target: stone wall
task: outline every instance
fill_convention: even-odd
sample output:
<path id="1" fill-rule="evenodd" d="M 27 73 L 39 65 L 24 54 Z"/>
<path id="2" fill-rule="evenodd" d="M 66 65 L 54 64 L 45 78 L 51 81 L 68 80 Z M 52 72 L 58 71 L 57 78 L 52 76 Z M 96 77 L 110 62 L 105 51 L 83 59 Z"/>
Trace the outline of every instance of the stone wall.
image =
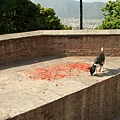
<path id="1" fill-rule="evenodd" d="M 116 115 L 120 114 L 120 74 L 116 76 L 115 76 L 104 81 L 96 84 L 92 86 L 82 90 L 69 95 L 55 101 L 51 103 L 45 105 L 39 108 L 37 108 L 26 113 L 22 114 L 10 119 L 11 120 L 113 120 L 113 119 Z"/>
<path id="2" fill-rule="evenodd" d="M 120 56 L 120 30 L 93 31 L 79 30 L 72 31 L 38 31 L 22 33 L 18 33 L 5 35 L 0 35 L 0 64 L 10 63 L 19 61 L 26 60 L 38 57 L 47 56 L 96 56 L 99 52 L 101 47 L 104 46 L 106 56 Z M 116 115 L 120 114 L 120 74 L 117 75 L 112 77 L 99 83 L 93 85 L 87 88 L 69 95 L 40 107 L 17 116 L 9 119 L 14 120 L 112 120 Z"/>
<path id="3" fill-rule="evenodd" d="M 46 56 L 91 56 L 95 56 L 100 52 L 100 48 L 103 46 L 104 47 L 106 56 L 120 56 L 120 31 L 118 30 L 112 30 L 100 31 L 96 30 L 94 31 L 90 31 L 82 30 L 84 31 L 78 30 L 64 31 L 59 31 L 55 30 L 57 31 L 37 31 L 22 33 L 17 33 L 5 35 L 1 35 L 0 38 L 0 64 L 9 63 L 23 60 L 27 60 L 32 58 Z"/>

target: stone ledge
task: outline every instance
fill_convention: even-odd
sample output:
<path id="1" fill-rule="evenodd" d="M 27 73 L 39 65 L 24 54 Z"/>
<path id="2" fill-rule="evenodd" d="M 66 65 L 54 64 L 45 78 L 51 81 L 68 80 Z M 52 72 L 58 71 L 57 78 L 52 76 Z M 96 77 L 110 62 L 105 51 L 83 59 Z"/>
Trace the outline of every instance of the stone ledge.
<path id="1" fill-rule="evenodd" d="M 37 30 L 39 31 L 24 32 L 20 33 L 16 33 L 10 34 L 0 35 L 0 41 L 12 39 L 15 39 L 27 37 L 41 36 L 45 35 L 46 36 L 50 35 L 48 36 L 55 36 L 53 35 L 57 36 L 55 35 L 62 36 L 60 35 L 64 36 L 69 35 L 75 36 L 73 35 L 80 35 L 78 36 L 87 35 L 85 36 L 89 35 L 93 35 L 91 36 L 98 35 L 120 35 L 120 30 Z"/>

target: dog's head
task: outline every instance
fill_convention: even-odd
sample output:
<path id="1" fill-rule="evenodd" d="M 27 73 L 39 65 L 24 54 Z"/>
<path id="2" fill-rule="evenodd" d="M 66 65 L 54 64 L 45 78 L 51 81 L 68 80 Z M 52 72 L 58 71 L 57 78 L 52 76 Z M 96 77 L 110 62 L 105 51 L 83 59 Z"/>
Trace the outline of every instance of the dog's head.
<path id="1" fill-rule="evenodd" d="M 93 64 L 92 66 L 88 68 L 90 72 L 91 76 L 92 76 L 96 69 L 96 66 Z"/>

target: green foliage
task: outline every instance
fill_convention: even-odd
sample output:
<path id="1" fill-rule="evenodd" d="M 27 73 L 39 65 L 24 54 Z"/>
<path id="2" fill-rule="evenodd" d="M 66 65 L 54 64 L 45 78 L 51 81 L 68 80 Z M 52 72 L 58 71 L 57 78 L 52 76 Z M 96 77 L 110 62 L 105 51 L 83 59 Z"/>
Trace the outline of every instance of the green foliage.
<path id="1" fill-rule="evenodd" d="M 37 5 L 33 3 L 29 0 L 0 0 L 0 34 L 12 33 L 19 32 L 29 31 L 36 30 L 41 30 L 39 29 L 46 30 L 51 30 L 51 29 L 55 30 L 66 29 L 66 26 L 65 26 L 61 23 L 59 18 L 56 15 L 55 17 L 55 13 L 54 9 L 50 8 L 44 8 L 39 5 L 41 4 L 37 4 Z"/>
<path id="2" fill-rule="evenodd" d="M 104 20 L 102 22 L 101 26 L 98 27 L 98 29 L 120 29 L 120 0 L 115 0 L 117 1 L 108 1 L 102 9 L 103 12 L 105 12 L 104 15 Z"/>
<path id="3" fill-rule="evenodd" d="M 55 13 L 54 9 L 50 8 L 44 8 L 39 5 L 41 4 L 37 4 L 38 8 L 39 6 L 40 13 L 38 19 L 40 21 L 41 29 L 51 30 L 54 29 L 52 30 L 62 29 L 62 23 L 61 25 L 60 20 L 56 15 L 55 17 Z"/>
<path id="4" fill-rule="evenodd" d="M 3 23 L 1 24 L 0 25 L 0 32 L 1 34 L 8 33 L 19 32 L 24 31 L 28 31 L 33 30 L 33 27 L 29 27 L 32 26 L 36 26 L 36 15 L 38 14 L 39 10 L 36 6 L 36 5 L 31 2 L 27 0 L 7 0 L 1 3 L 0 4 L 2 7 L 2 12 L 0 14 L 0 23 Z"/>

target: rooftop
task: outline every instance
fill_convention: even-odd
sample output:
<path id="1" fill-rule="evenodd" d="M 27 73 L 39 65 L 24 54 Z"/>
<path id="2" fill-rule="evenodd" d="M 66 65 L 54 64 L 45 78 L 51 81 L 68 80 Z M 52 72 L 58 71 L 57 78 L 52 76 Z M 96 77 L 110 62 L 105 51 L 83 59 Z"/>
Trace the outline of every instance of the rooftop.
<path id="1" fill-rule="evenodd" d="M 34 59 L 27 61 L 11 64 L 6 63 L 6 65 L 1 65 L 0 68 L 0 120 L 11 118 L 18 115 L 49 103 L 68 95 L 86 88 L 103 81 L 107 79 L 120 73 L 120 57 L 107 57 L 105 62 L 104 71 L 103 73 L 99 73 L 94 76 L 90 76 L 87 68 L 92 64 L 95 57 L 65 57 L 61 58 L 49 57 L 44 57 L 42 58 Z"/>

